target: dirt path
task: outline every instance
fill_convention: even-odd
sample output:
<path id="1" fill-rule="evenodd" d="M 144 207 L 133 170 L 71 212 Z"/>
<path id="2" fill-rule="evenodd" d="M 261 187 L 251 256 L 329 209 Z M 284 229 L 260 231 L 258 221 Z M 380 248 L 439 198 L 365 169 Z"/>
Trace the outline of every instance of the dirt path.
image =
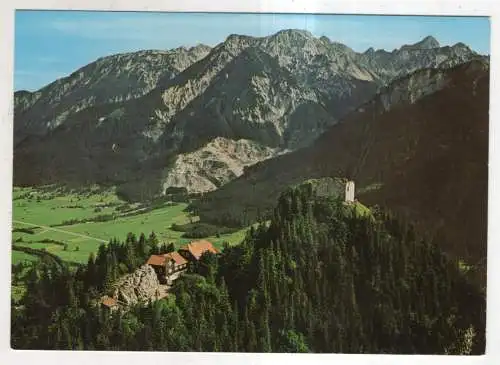
<path id="1" fill-rule="evenodd" d="M 75 236 L 94 240 L 105 243 L 109 242 L 108 241 L 94 237 L 86 235 L 68 231 L 52 227 L 31 223 L 21 221 L 13 220 L 14 224 L 15 223 L 31 226 L 34 227 L 38 227 L 42 228 L 46 230 L 50 230 Z"/>

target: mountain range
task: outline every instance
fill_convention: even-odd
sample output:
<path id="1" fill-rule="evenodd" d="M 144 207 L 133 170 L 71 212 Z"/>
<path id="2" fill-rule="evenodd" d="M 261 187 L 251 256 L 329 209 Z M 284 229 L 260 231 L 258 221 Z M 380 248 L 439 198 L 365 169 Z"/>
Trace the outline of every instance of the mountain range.
<path id="1" fill-rule="evenodd" d="M 475 60 L 487 65 L 488 58 L 478 54 L 462 43 L 442 47 L 432 36 L 392 51 L 369 49 L 361 54 L 344 45 L 302 30 L 284 30 L 267 37 L 231 35 L 214 47 L 202 45 L 165 51 L 143 51 L 102 58 L 35 92 L 19 91 L 14 94 L 14 185 L 34 185 L 57 183 L 80 186 L 94 183 L 116 186 L 122 194 L 130 199 L 140 199 L 160 195 L 170 186 L 185 186 L 189 192 L 206 192 L 216 190 L 232 181 L 256 163 L 316 145 L 317 138 L 331 132 L 340 121 L 358 114 L 375 97 L 386 110 L 405 102 L 414 103 L 419 99 L 449 86 L 448 72 L 456 66 Z"/>
<path id="2" fill-rule="evenodd" d="M 289 186 L 311 178 L 342 177 L 354 180 L 356 184 L 356 198 L 370 206 L 378 206 L 396 213 L 403 220 L 414 225 L 419 234 L 437 242 L 450 254 L 474 264 L 485 275 L 488 197 L 489 63 L 484 60 L 474 60 L 445 70 L 433 69 L 421 69 L 381 90 L 376 97 L 361 106 L 318 138 L 312 145 L 291 153 L 258 163 L 246 169 L 243 175 L 217 190 L 204 195 L 194 206 L 203 221 L 227 225 L 243 225 L 256 219 L 257 215 L 266 216 L 279 195 Z"/>

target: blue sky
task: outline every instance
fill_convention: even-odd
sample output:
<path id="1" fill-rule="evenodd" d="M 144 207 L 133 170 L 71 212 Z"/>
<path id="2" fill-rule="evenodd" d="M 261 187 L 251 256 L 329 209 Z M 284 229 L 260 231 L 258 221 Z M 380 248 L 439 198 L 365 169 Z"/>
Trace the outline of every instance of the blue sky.
<path id="1" fill-rule="evenodd" d="M 404 44 L 414 43 L 431 34 L 443 45 L 451 45 L 458 42 L 463 42 L 479 53 L 490 54 L 490 27 L 488 18 L 457 17 L 395 16 L 280 14 L 164 13 L 66 11 L 16 11 L 15 22 L 15 52 L 14 81 L 15 89 L 36 90 L 58 78 L 65 76 L 100 57 L 116 53 L 134 51 L 142 49 L 171 49 L 182 45 L 191 46 L 202 43 L 212 46 L 224 40 L 228 35 L 233 33 L 260 36 L 265 36 L 287 28 L 306 29 L 317 36 L 325 35 L 331 39 L 345 44 L 357 51 L 364 51 L 371 46 L 377 49 L 382 48 L 390 51 Z"/>

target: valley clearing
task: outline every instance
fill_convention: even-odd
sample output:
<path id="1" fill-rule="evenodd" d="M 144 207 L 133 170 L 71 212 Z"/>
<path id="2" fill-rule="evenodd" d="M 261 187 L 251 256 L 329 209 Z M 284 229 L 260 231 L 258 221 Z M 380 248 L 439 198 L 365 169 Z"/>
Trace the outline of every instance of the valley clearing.
<path id="1" fill-rule="evenodd" d="M 55 254 L 67 262 L 86 263 L 91 252 L 96 253 L 99 246 L 115 238 L 122 242 L 130 231 L 138 237 L 142 232 L 147 236 L 154 232 L 160 243 L 174 243 L 177 247 L 193 239 L 182 237 L 184 232 L 172 230 L 172 224 L 183 225 L 198 220 L 198 217 L 190 217 L 186 211 L 187 203 L 164 203 L 150 206 L 137 203 L 128 203 L 119 199 L 113 191 L 96 191 L 75 193 L 71 192 L 62 192 L 54 188 L 33 189 L 15 187 L 13 197 L 12 242 L 18 247 L 23 247 Z M 243 229 L 234 233 L 205 237 L 220 248 L 224 241 L 232 245 L 241 242 L 247 229 Z M 13 264 L 31 259 L 30 255 L 24 252 L 13 251 L 12 260 Z"/>

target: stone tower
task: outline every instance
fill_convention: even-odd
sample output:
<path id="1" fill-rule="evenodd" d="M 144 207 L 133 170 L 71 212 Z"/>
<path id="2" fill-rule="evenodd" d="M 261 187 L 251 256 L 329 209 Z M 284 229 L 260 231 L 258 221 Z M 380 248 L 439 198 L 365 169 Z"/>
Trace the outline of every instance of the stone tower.
<path id="1" fill-rule="evenodd" d="M 349 203 L 354 202 L 355 186 L 354 181 L 347 181 L 346 185 L 345 186 L 345 202 Z"/>

